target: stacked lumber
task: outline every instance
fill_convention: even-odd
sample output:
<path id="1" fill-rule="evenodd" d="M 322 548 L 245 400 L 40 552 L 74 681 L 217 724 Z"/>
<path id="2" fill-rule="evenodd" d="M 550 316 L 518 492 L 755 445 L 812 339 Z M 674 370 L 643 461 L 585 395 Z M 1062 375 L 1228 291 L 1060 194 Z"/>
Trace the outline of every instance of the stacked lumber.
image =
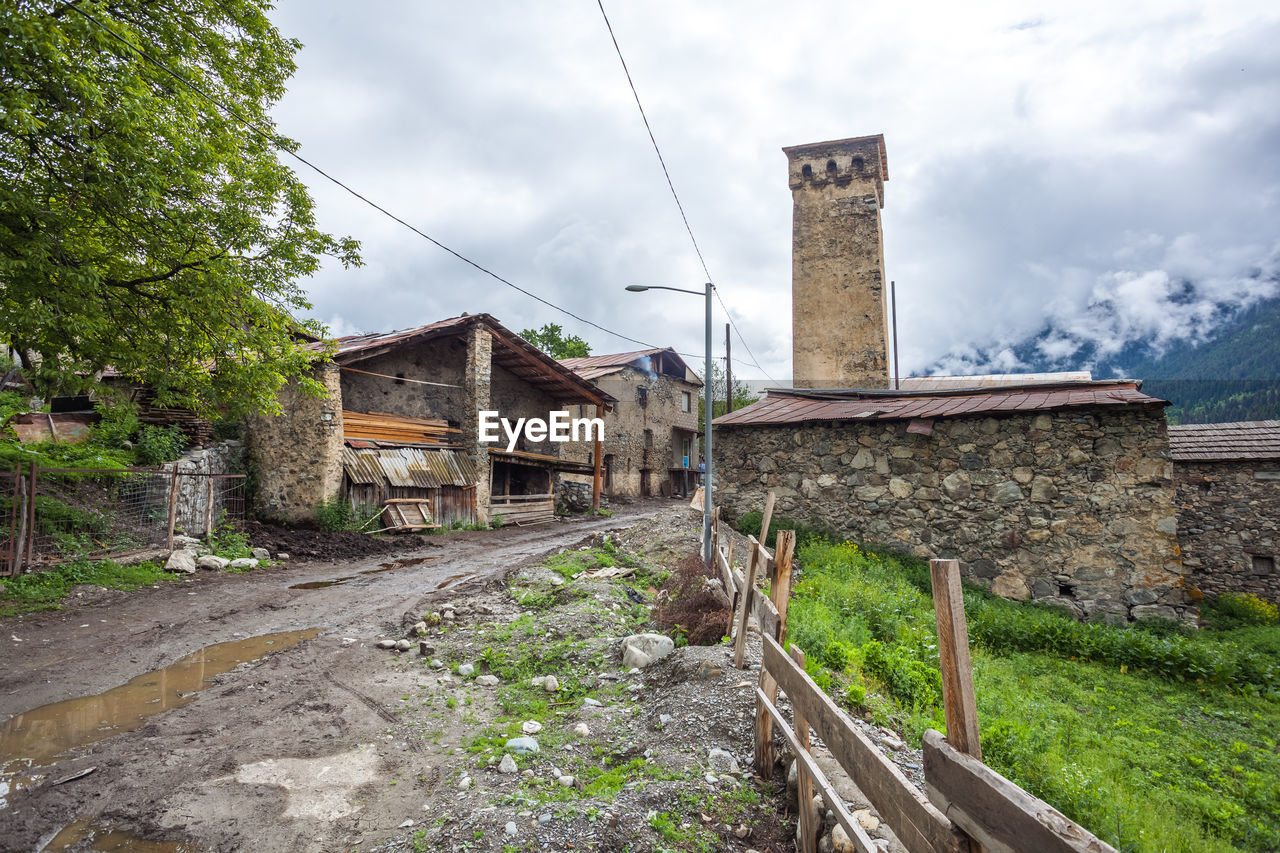
<path id="1" fill-rule="evenodd" d="M 215 443 L 215 433 L 212 423 L 189 409 L 179 408 L 165 408 L 153 405 L 154 395 L 143 395 L 139 402 L 137 415 L 140 423 L 146 425 L 169 426 L 177 426 L 192 445 L 205 446 Z"/>
<path id="2" fill-rule="evenodd" d="M 447 447 L 457 443 L 453 436 L 461 434 L 461 430 L 449 428 L 447 421 L 439 419 L 418 418 L 379 412 L 364 413 L 343 410 L 343 438 L 372 440 L 398 444 L 414 444 Z"/>

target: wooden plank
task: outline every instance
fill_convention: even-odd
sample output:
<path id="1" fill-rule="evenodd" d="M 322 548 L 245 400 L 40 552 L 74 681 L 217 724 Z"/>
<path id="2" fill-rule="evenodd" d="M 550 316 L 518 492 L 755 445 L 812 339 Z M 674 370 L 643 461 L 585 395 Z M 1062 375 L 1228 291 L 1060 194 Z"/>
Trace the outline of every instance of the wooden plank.
<path id="1" fill-rule="evenodd" d="M 803 748 L 775 705 L 757 688 L 757 698 L 790 745 L 800 765 L 797 778 L 806 777 L 822 796 L 825 804 L 832 811 L 859 853 L 879 853 L 871 839 L 845 808 L 843 802 L 812 757 L 807 748 Z M 812 809 L 812 787 L 809 796 L 809 808 Z M 800 805 L 803 810 L 803 800 Z"/>
<path id="2" fill-rule="evenodd" d="M 740 669 L 744 667 L 746 630 L 749 616 L 751 612 L 752 598 L 756 592 L 754 584 L 760 546 L 755 542 L 748 563 L 747 571 L 741 587 L 741 608 L 735 641 L 734 662 L 735 667 Z"/>
<path id="3" fill-rule="evenodd" d="M 762 545 L 767 545 L 768 534 L 776 502 L 776 493 L 771 489 L 767 494 L 762 518 L 760 535 L 759 539 Z"/>
<path id="4" fill-rule="evenodd" d="M 1115 853 L 1115 849 L 1067 818 L 1048 804 L 1034 797 L 976 759 L 957 750 L 938 732 L 930 730 L 925 733 L 923 743 L 926 786 L 930 799 L 991 853 L 1015 853 L 1032 850 L 1042 853 Z"/>
<path id="5" fill-rule="evenodd" d="M 940 810 L 928 801 L 889 759 L 861 732 L 820 688 L 790 660 L 775 640 L 766 635 L 763 639 L 763 663 L 790 699 L 794 708 L 802 713 L 831 751 L 833 755 L 910 853 L 931 853 L 935 852 L 968 853 L 968 838 L 955 827 Z"/>
<path id="6" fill-rule="evenodd" d="M 770 601 L 774 607 L 777 617 L 774 630 L 770 634 L 781 644 L 785 643 L 786 625 L 786 613 L 789 601 L 792 557 L 795 541 L 794 531 L 784 531 L 778 532 L 777 543 L 778 569 L 771 584 Z M 772 743 L 772 718 L 757 708 L 755 732 L 755 766 L 757 774 L 768 778 L 774 762 Z M 771 701 L 776 701 L 778 686 L 766 668 L 762 667 L 760 673 L 760 688 Z"/>
<path id="7" fill-rule="evenodd" d="M 813 803 L 813 778 L 807 773 L 797 772 L 798 807 L 801 839 L 801 853 L 816 853 L 816 841 L 819 830 L 818 815 Z M 793 724 L 798 746 L 797 755 L 801 752 L 809 753 L 810 748 L 810 727 L 803 713 L 798 709 L 793 709 Z M 790 656 L 802 672 L 804 670 L 805 658 L 804 651 L 797 646 L 791 646 Z"/>
<path id="8" fill-rule="evenodd" d="M 982 761 L 969 642 L 961 588 L 959 565 L 957 560 L 932 559 L 930 563 L 932 589 L 936 618 L 946 726 L 950 742 L 957 750 Z"/>

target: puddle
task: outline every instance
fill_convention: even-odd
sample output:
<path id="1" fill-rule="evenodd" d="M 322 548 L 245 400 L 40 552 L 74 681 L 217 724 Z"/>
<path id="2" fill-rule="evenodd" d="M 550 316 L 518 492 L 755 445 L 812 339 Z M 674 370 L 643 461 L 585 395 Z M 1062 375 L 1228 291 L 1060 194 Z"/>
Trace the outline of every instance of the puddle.
<path id="1" fill-rule="evenodd" d="M 359 578 L 358 576 L 377 574 L 391 571 L 408 566 L 425 564 L 440 558 L 438 557 L 428 557 L 426 558 L 406 558 L 390 562 L 379 564 L 380 568 L 361 571 L 352 576 L 345 576 L 330 580 L 307 582 L 291 585 L 288 589 L 307 590 L 321 589 L 344 584 Z"/>
<path id="2" fill-rule="evenodd" d="M 319 634 L 319 627 L 302 630 L 276 633 L 211 645 L 185 656 L 168 667 L 140 675 L 126 683 L 99 694 L 52 703 L 12 717 L 0 725 L 0 755 L 5 757 L 0 769 L 0 808 L 5 807 L 4 794 L 30 786 L 41 777 L 13 778 L 18 771 L 51 764 L 56 756 L 71 748 L 90 744 L 143 726 L 153 715 L 191 703 L 212 677 L 273 651 L 285 650 Z"/>
<path id="3" fill-rule="evenodd" d="M 87 840 L 90 844 L 84 849 L 93 853 L 196 853 L 197 848 L 185 842 L 159 841 L 147 841 L 125 831 L 111 830 L 95 825 L 90 818 L 80 818 L 63 829 L 42 849 L 42 853 L 52 853 L 68 849 Z"/>
<path id="4" fill-rule="evenodd" d="M 460 573 L 449 577 L 435 587 L 437 590 L 446 588 L 461 579 L 470 578 L 475 576 L 464 573 Z"/>

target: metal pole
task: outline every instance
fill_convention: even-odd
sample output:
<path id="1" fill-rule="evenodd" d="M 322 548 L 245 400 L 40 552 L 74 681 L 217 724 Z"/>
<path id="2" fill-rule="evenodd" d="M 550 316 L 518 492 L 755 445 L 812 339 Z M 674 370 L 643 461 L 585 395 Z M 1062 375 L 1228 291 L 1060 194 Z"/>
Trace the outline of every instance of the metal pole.
<path id="1" fill-rule="evenodd" d="M 726 365 L 725 369 L 726 385 L 726 413 L 730 413 L 734 411 L 733 387 L 731 364 L 731 349 L 730 324 L 726 323 L 725 327 L 726 333 Z"/>
<path id="2" fill-rule="evenodd" d="M 898 331 L 896 319 L 896 282 L 891 280 L 892 331 L 893 337 L 893 361 L 894 389 L 899 391 L 900 387 L 899 377 L 898 348 Z"/>
<path id="3" fill-rule="evenodd" d="M 713 467 L 712 454 L 712 421 L 713 405 L 712 382 L 712 283 L 707 281 L 705 291 L 705 376 L 704 387 L 705 407 L 704 428 L 705 432 L 704 449 L 704 507 L 703 544 L 704 558 L 708 567 L 712 565 L 711 535 Z"/>

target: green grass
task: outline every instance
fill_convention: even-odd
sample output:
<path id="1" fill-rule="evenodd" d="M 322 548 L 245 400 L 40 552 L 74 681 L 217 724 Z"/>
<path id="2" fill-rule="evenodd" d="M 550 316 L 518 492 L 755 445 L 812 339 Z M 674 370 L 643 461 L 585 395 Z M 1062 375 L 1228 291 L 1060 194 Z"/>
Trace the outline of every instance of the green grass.
<path id="1" fill-rule="evenodd" d="M 177 576 L 165 572 L 157 563 L 145 562 L 130 566 L 122 566 L 110 560 L 99 561 L 77 560 L 62 565 L 57 568 L 5 579 L 0 597 L 0 618 L 26 613 L 59 609 L 62 602 L 73 587 L 80 584 L 92 584 L 112 589 L 134 590 L 143 586 L 176 580 Z"/>
<path id="2" fill-rule="evenodd" d="M 1237 604 L 1219 624 L 1237 626 L 1188 632 L 1166 624 L 1127 628 L 1080 624 L 1048 608 L 999 600 L 971 587 L 965 593 L 984 758 L 989 765 L 1124 851 L 1274 850 L 1280 847 L 1280 698 L 1275 661 L 1280 658 L 1280 625 L 1266 622 L 1266 610 L 1247 625 Z M 926 563 L 898 555 L 874 555 L 856 546 L 815 542 L 801 549 L 802 572 L 789 608 L 789 639 L 806 651 L 808 671 L 823 688 L 859 713 L 869 712 L 878 722 L 900 728 L 916 743 L 926 727 L 944 730 L 934 622 Z"/>

